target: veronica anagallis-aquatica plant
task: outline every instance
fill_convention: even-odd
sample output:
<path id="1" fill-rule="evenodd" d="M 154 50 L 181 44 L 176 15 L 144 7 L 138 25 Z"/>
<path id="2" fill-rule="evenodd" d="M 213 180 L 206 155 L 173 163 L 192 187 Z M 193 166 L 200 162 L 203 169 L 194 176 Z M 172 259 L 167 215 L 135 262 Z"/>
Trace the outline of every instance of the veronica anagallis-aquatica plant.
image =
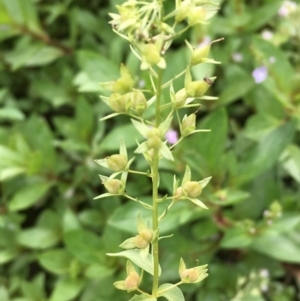
<path id="1" fill-rule="evenodd" d="M 129 300 L 136 301 L 142 300 L 153 301 L 163 296 L 170 301 L 182 301 L 184 297 L 179 287 L 182 283 L 198 283 L 208 276 L 207 265 L 198 266 L 187 268 L 183 259 L 178 259 L 179 281 L 175 284 L 159 284 L 161 269 L 159 263 L 159 239 L 170 237 L 161 237 L 159 231 L 160 222 L 167 217 L 168 213 L 177 202 L 189 201 L 207 210 L 206 206 L 199 198 L 204 187 L 208 184 L 210 177 L 200 180 L 192 180 L 190 167 L 186 166 L 185 173 L 180 183 L 174 174 L 173 195 L 161 197 L 159 193 L 159 161 L 163 158 L 170 160 L 174 160 L 172 153 L 173 148 L 189 135 L 210 130 L 196 129 L 196 113 L 187 114 L 181 119 L 178 111 L 184 108 L 200 107 L 195 100 L 202 99 L 216 99 L 205 94 L 216 77 L 205 78 L 201 80 L 193 80 L 191 71 L 192 67 L 203 62 L 217 64 L 218 62 L 209 57 L 211 44 L 217 40 L 199 48 L 195 48 L 186 40 L 187 46 L 190 52 L 190 63 L 180 74 L 174 75 L 173 79 L 167 82 L 163 82 L 163 72 L 167 68 L 166 57 L 173 40 L 190 28 L 207 22 L 216 12 L 218 7 L 209 1 L 192 0 L 176 1 L 176 8 L 170 13 L 165 16 L 163 0 L 139 1 L 129 0 L 117 6 L 118 13 L 110 13 L 112 30 L 121 37 L 129 42 L 130 49 L 140 62 L 140 69 L 148 71 L 152 89 L 144 90 L 136 88 L 134 79 L 124 64 L 120 65 L 120 78 L 114 81 L 101 83 L 103 87 L 111 92 L 109 97 L 101 96 L 108 106 L 112 109 L 113 113 L 101 119 L 105 120 L 123 114 L 128 116 L 136 129 L 144 138 L 143 142 L 137 144 L 135 153 L 143 155 L 149 166 L 149 171 L 137 171 L 130 168 L 134 158 L 128 158 L 125 142 L 120 141 L 120 153 L 95 161 L 100 165 L 114 172 L 108 177 L 100 175 L 101 180 L 107 191 L 95 198 L 98 199 L 118 195 L 135 202 L 152 212 L 152 221 L 145 221 L 141 215 L 137 215 L 136 236 L 127 239 L 119 245 L 124 251 L 106 254 L 110 256 L 120 256 L 128 259 L 126 267 L 127 275 L 125 279 L 115 282 L 114 286 L 118 289 L 137 293 Z M 131 173 L 136 173 L 150 178 L 152 183 L 152 204 L 145 203 L 126 192 L 126 182 Z M 164 137 L 176 117 L 180 130 L 180 137 L 176 143 L 170 146 Z M 152 287 L 145 291 L 140 288 L 144 271 L 151 274 L 153 281 Z M 184 86 L 176 92 L 173 85 L 174 80 L 184 75 Z M 169 89 L 169 99 L 167 103 L 162 104 L 162 89 Z M 152 118 L 144 119 L 143 114 L 151 106 L 155 107 Z M 159 206 L 167 208 L 159 215 Z"/>

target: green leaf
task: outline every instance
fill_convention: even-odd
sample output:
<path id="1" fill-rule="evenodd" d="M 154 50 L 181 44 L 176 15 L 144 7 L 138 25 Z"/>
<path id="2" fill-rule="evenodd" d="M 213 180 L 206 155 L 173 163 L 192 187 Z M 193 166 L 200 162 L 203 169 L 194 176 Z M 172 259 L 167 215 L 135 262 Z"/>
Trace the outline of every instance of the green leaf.
<path id="1" fill-rule="evenodd" d="M 178 287 L 173 285 L 173 284 L 166 283 L 166 284 L 161 285 L 158 290 L 158 296 L 160 297 L 164 297 L 169 301 L 183 301 L 185 300 L 182 292 Z"/>
<path id="2" fill-rule="evenodd" d="M 47 251 L 46 251 L 41 254 L 38 256 L 38 260 L 41 266 L 45 269 L 55 274 L 62 275 L 62 274 L 66 274 L 69 272 L 69 268 L 72 260 L 72 258 L 68 252 L 66 250 L 62 249 L 55 249 Z"/>
<path id="3" fill-rule="evenodd" d="M 81 211 L 78 217 L 80 221 L 84 224 L 88 226 L 95 227 L 100 227 L 103 225 L 104 221 L 103 215 L 101 214 L 99 210 L 92 209 L 89 209 Z"/>
<path id="4" fill-rule="evenodd" d="M 19 254 L 18 250 L 9 250 L 11 249 L 4 250 L 0 249 L 0 264 L 4 264 L 10 261 L 15 258 Z"/>
<path id="5" fill-rule="evenodd" d="M 88 104 L 88 102 L 82 99 L 81 99 L 77 102 L 76 107 L 76 117 L 75 128 L 76 136 L 80 138 L 85 141 L 89 142 L 91 140 L 93 128 L 94 126 L 94 115 L 92 107 Z"/>
<path id="6" fill-rule="evenodd" d="M 275 219 L 275 221 L 269 226 L 271 231 L 275 231 L 278 233 L 289 232 L 297 227 L 298 224 L 299 226 L 300 220 L 300 216 L 298 213 L 297 215 L 293 214 L 284 213 L 284 214 L 282 217 Z"/>
<path id="7" fill-rule="evenodd" d="M 262 26 L 266 23 L 268 23 L 271 18 L 278 12 L 278 10 L 282 4 L 282 1 L 278 0 L 274 1 L 268 2 L 267 3 L 258 7 L 255 7 L 255 9 L 251 11 L 250 15 L 251 19 L 250 19 L 248 24 L 247 25 L 247 30 L 251 30 L 251 31 L 259 29 Z"/>
<path id="8" fill-rule="evenodd" d="M 0 145 L 0 166 L 14 166 L 16 167 L 24 165 L 24 159 L 21 155 L 14 151 L 2 145 Z"/>
<path id="9" fill-rule="evenodd" d="M 41 228 L 30 228 L 32 229 L 28 229 L 21 231 L 17 237 L 17 239 L 20 244 L 29 248 L 36 249 L 44 249 L 55 245 L 60 239 L 59 235 L 55 231 L 47 229 Z"/>
<path id="10" fill-rule="evenodd" d="M 139 294 L 141 295 L 135 295 L 128 301 L 155 301 L 158 300 L 154 297 L 149 295 L 143 294 Z"/>
<path id="11" fill-rule="evenodd" d="M 25 65 L 26 67 L 43 66 L 51 63 L 63 55 L 65 54 L 62 51 L 57 48 L 52 47 L 43 45 L 44 46 L 35 46 L 35 51 L 30 59 L 28 59 Z"/>
<path id="12" fill-rule="evenodd" d="M 93 92 L 99 92 L 103 91 L 98 82 L 105 82 L 109 80 L 116 80 L 119 76 L 119 67 L 114 62 L 109 60 L 98 52 L 84 51 L 77 51 L 77 61 L 82 71 L 79 73 L 75 79 L 75 83 L 79 88 L 80 91 Z"/>
<path id="13" fill-rule="evenodd" d="M 64 54 L 62 51 L 56 48 L 52 47 L 39 43 L 32 43 L 29 39 L 25 38 L 19 40 L 17 46 L 10 52 L 5 55 L 5 60 L 11 65 L 13 70 L 17 70 L 21 67 L 29 67 L 46 65 L 52 62 Z"/>
<path id="14" fill-rule="evenodd" d="M 299 184 L 300 182 L 300 148 L 295 145 L 289 145 L 285 150 L 283 154 L 282 155 L 281 160 L 284 168 Z"/>
<path id="15" fill-rule="evenodd" d="M 255 86 L 255 83 L 253 79 L 250 74 L 239 67 L 238 67 L 234 65 L 230 67 L 230 75 L 228 76 L 226 85 L 222 90 L 221 94 L 220 94 L 218 103 L 225 105 L 237 100 L 243 96 Z M 237 83 L 238 80 L 238 85 Z"/>
<path id="16" fill-rule="evenodd" d="M 269 256 L 277 260 L 288 262 L 296 263 L 300 263 L 300 255 L 299 257 L 300 252 L 299 241 L 296 241 L 292 236 L 287 233 L 266 232 L 260 236 L 255 238 L 252 243 L 250 247 L 254 250 L 260 252 Z"/>
<path id="17" fill-rule="evenodd" d="M 264 137 L 254 148 L 249 150 L 245 157 L 246 157 L 240 164 L 238 170 L 238 175 L 235 180 L 240 184 L 248 181 L 252 179 L 260 174 L 264 171 L 271 167 L 278 159 L 280 155 L 286 147 L 290 142 L 294 134 L 295 128 L 295 121 L 290 121 L 277 128 Z"/>
<path id="18" fill-rule="evenodd" d="M 3 301 L 9 301 L 9 295 L 7 290 L 4 286 L 0 286 L 0 300 Z"/>
<path id="19" fill-rule="evenodd" d="M 0 120 L 9 121 L 17 121 L 24 120 L 25 116 L 22 111 L 17 108 L 13 107 L 7 107 L 9 106 L 1 108 L 0 109 Z"/>
<path id="20" fill-rule="evenodd" d="M 141 206 L 137 207 L 136 203 L 132 202 L 129 202 L 122 206 L 121 206 L 115 210 L 108 220 L 108 225 L 109 225 L 121 231 L 124 231 L 131 234 L 136 234 L 136 230 L 135 227 L 132 227 L 132 221 L 136 221 L 136 216 L 140 213 L 143 218 L 146 222 L 151 222 L 152 219 L 150 211 Z M 177 203 L 172 208 L 167 214 L 167 218 L 162 220 L 160 224 L 160 234 L 170 234 L 170 232 L 187 223 L 204 212 L 202 208 L 195 207 L 195 205 L 190 203 L 190 202 L 186 200 Z M 159 210 L 159 214 L 162 214 L 165 209 L 166 209 L 167 205 L 161 205 Z"/>
<path id="21" fill-rule="evenodd" d="M 33 151 L 31 155 L 30 159 L 28 163 L 30 171 L 33 173 L 49 174 L 49 172 L 53 172 L 62 167 L 57 163 L 56 152 L 54 146 L 54 141 L 53 134 L 46 120 L 40 117 L 32 115 L 26 122 L 19 123 L 17 128 L 23 135 L 26 141 L 30 147 Z M 39 129 L 38 134 L 34 135 L 32 133 L 36 133 L 36 129 Z"/>
<path id="22" fill-rule="evenodd" d="M 90 231 L 78 229 L 79 230 L 74 230 L 66 232 L 64 236 L 64 240 L 68 250 L 72 255 L 82 262 L 89 264 L 100 263 L 104 261 L 104 255 L 103 244 L 101 238 L 97 236 L 97 235 Z"/>
<path id="23" fill-rule="evenodd" d="M 226 206 L 236 204 L 241 202 L 248 198 L 250 195 L 248 192 L 240 190 L 234 189 L 226 189 L 218 191 L 213 195 L 212 194 L 210 201 L 221 206 Z"/>
<path id="24" fill-rule="evenodd" d="M 26 169 L 23 167 L 11 167 L 5 168 L 1 167 L 0 174 L 0 181 L 4 181 L 8 179 L 12 178 L 18 175 L 22 174 L 26 172 Z"/>
<path id="25" fill-rule="evenodd" d="M 63 227 L 64 232 L 68 232 L 68 231 L 80 229 L 81 227 L 80 223 L 77 216 L 76 215 L 72 210 L 67 208 L 64 213 L 62 221 Z"/>
<path id="26" fill-rule="evenodd" d="M 62 279 L 62 280 L 58 282 L 55 286 L 54 290 L 51 295 L 49 301 L 63 301 L 74 300 L 74 299 L 80 292 L 83 288 L 85 281 L 81 279 Z"/>
<path id="27" fill-rule="evenodd" d="M 37 13 L 35 9 L 35 7 L 32 1 L 12 0 L 1 0 L 3 4 L 5 7 L 6 13 L 13 19 L 15 23 L 26 26 L 29 29 L 37 33 L 42 33 L 42 31 L 37 17 Z"/>
<path id="28" fill-rule="evenodd" d="M 17 191 L 13 196 L 8 205 L 9 210 L 12 211 L 17 211 L 22 210 L 28 208 L 42 199 L 48 191 L 49 189 L 53 184 L 54 183 L 48 182 L 41 182 L 39 183 L 35 183 L 29 184 Z"/>
<path id="29" fill-rule="evenodd" d="M 244 129 L 243 133 L 246 137 L 254 140 L 257 141 L 261 140 L 263 137 L 275 129 L 280 125 L 280 120 L 269 115 L 265 114 L 257 114 L 248 118 L 245 129 Z"/>
<path id="30" fill-rule="evenodd" d="M 189 138 L 189 146 L 191 142 L 192 143 L 208 166 L 207 174 L 212 174 L 215 169 L 217 168 L 224 150 L 227 138 L 227 117 L 226 112 L 224 108 L 220 108 L 209 115 L 199 124 L 197 124 L 197 128 L 202 129 L 211 129 L 211 132 L 207 133 L 196 134 Z"/>
<path id="31" fill-rule="evenodd" d="M 153 259 L 151 255 L 149 253 L 148 256 L 144 259 L 142 259 L 140 255 L 140 250 L 136 249 L 131 249 L 133 250 L 126 250 L 121 252 L 115 253 L 107 253 L 108 256 L 117 257 L 124 257 L 128 259 L 135 264 L 150 274 L 153 275 Z M 159 276 L 161 273 L 161 269 L 159 266 Z"/>
<path id="32" fill-rule="evenodd" d="M 288 96 L 291 91 L 293 87 L 293 82 L 291 79 L 294 73 L 293 67 L 291 65 L 287 57 L 281 49 L 272 43 L 261 38 L 257 36 L 253 36 L 251 44 L 252 46 L 267 63 L 272 56 L 275 60 L 275 63 L 269 65 L 270 72 L 275 81 L 280 93 L 283 93 L 283 95 Z"/>
<path id="33" fill-rule="evenodd" d="M 134 126 L 130 123 L 129 124 L 125 124 L 121 126 L 119 126 L 111 130 L 104 138 L 101 143 L 100 147 L 102 151 L 118 151 L 119 149 L 120 141 L 123 140 L 127 148 L 130 148 L 137 145 L 136 140 L 140 141 L 144 139 L 137 131 Z"/>
<path id="34" fill-rule="evenodd" d="M 246 229 L 238 227 L 232 227 L 234 228 L 227 229 L 223 238 L 222 239 L 221 243 L 221 247 L 226 248 L 242 248 L 246 247 L 250 245 L 253 239 L 253 238 L 246 230 Z"/>
<path id="35" fill-rule="evenodd" d="M 91 264 L 85 271 L 85 276 L 92 279 L 104 279 L 114 274 L 115 270 L 99 264 Z"/>
<path id="36" fill-rule="evenodd" d="M 23 280 L 21 284 L 21 290 L 23 295 L 30 300 L 41 300 L 45 299 L 45 293 L 43 288 L 45 284 L 45 276 L 42 274 L 39 275 L 34 278 L 34 279 L 29 282 Z"/>

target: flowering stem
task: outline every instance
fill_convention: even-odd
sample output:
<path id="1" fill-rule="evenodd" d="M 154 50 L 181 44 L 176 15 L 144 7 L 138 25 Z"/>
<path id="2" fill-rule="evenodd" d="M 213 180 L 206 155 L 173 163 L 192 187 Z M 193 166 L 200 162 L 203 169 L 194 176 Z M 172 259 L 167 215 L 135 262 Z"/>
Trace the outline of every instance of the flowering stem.
<path id="1" fill-rule="evenodd" d="M 159 252 L 158 237 L 159 239 L 158 226 L 159 221 L 158 212 L 158 195 L 159 175 L 158 171 L 159 155 L 159 150 L 155 148 L 153 156 L 153 163 L 151 168 L 152 178 L 152 194 L 153 198 L 152 202 L 153 202 L 152 206 L 153 208 L 152 215 L 152 219 L 153 231 L 158 233 L 156 238 L 153 243 L 153 263 L 154 267 L 153 276 L 153 281 L 152 294 L 155 298 L 157 296 L 159 275 Z M 162 74 L 162 70 L 159 70 L 158 75 L 156 86 L 156 101 L 155 122 L 157 128 L 160 123 L 160 108 L 161 92 Z"/>

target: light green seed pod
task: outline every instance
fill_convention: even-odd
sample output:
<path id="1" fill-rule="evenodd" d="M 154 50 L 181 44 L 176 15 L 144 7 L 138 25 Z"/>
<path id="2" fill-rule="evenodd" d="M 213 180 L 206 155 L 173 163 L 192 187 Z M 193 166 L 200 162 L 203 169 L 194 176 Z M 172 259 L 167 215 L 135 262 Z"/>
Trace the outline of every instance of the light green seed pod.
<path id="1" fill-rule="evenodd" d="M 128 162 L 128 161 L 125 157 L 125 156 L 119 154 L 115 154 L 107 158 L 107 164 L 110 169 L 116 172 L 124 170 Z"/>
<path id="2" fill-rule="evenodd" d="M 195 198 L 199 196 L 200 195 L 202 191 L 202 187 L 201 184 L 195 181 L 188 181 L 182 185 L 182 187 L 186 195 L 191 198 Z"/>

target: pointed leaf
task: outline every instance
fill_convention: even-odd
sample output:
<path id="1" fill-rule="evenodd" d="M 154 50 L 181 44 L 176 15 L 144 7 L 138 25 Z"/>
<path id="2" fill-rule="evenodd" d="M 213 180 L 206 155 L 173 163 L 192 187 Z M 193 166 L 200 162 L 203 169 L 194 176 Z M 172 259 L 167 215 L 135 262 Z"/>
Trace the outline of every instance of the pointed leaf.
<path id="1" fill-rule="evenodd" d="M 154 297 L 150 295 L 142 294 L 140 295 L 133 295 L 135 296 L 128 301 L 154 301 L 158 300 Z"/>
<path id="2" fill-rule="evenodd" d="M 42 199 L 42 198 L 47 192 L 53 184 L 54 183 L 48 182 L 41 182 L 37 183 L 29 184 L 24 187 L 16 192 L 12 198 L 9 203 L 9 210 L 12 211 L 17 211 L 22 210 L 28 208 L 34 204 Z"/>
<path id="3" fill-rule="evenodd" d="M 166 284 L 161 285 L 158 290 L 158 296 L 160 297 L 164 297 L 169 301 L 183 301 L 185 300 L 182 292 L 178 287 L 173 285 L 173 284 L 166 283 Z"/>
<path id="4" fill-rule="evenodd" d="M 284 150 L 291 140 L 294 135 L 295 128 L 296 124 L 295 120 L 293 120 L 284 124 L 268 134 L 256 145 L 256 147 L 250 150 L 241 164 L 240 164 L 236 180 L 240 184 L 250 180 L 257 176 L 267 169 L 271 167 L 278 159 L 280 155 Z"/>
<path id="5" fill-rule="evenodd" d="M 140 256 L 140 250 L 135 249 L 133 250 L 128 250 L 116 253 L 107 253 L 108 256 L 119 257 L 124 257 L 128 259 L 141 268 L 152 275 L 153 275 L 153 259 L 151 255 L 149 253 L 148 256 L 143 260 Z M 159 266 L 159 275 L 161 274 L 161 270 Z"/>

